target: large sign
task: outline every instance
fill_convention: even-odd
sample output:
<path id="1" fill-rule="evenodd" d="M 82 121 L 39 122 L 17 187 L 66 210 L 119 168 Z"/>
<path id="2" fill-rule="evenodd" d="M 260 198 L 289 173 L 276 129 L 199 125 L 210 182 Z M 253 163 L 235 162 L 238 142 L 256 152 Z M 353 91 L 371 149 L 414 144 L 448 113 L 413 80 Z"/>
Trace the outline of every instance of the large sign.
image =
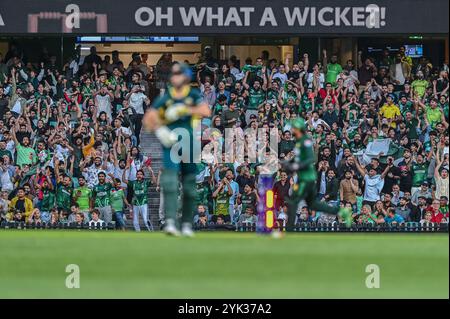
<path id="1" fill-rule="evenodd" d="M 156 34 L 160 35 L 181 34 L 281 34 L 289 35 L 300 34 L 442 34 L 448 33 L 448 0 L 281 0 L 276 1 L 266 0 L 136 0 L 0 0 L 0 34 L 22 34 L 29 33 L 58 34 L 62 33 L 85 34 L 107 33 L 112 34 Z"/>

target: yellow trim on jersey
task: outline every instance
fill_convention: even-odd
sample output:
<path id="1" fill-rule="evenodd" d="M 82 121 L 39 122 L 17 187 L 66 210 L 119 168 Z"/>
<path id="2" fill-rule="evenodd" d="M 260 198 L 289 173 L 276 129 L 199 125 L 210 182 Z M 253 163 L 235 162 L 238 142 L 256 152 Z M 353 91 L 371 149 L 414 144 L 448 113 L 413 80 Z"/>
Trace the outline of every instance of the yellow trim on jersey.
<path id="1" fill-rule="evenodd" d="M 183 96 L 179 97 L 178 96 L 174 99 L 180 99 L 184 98 L 190 94 L 191 89 L 190 85 L 184 85 L 181 89 L 181 95 Z M 178 92 L 176 92 L 174 87 L 169 87 L 168 89 L 170 97 L 174 97 Z"/>

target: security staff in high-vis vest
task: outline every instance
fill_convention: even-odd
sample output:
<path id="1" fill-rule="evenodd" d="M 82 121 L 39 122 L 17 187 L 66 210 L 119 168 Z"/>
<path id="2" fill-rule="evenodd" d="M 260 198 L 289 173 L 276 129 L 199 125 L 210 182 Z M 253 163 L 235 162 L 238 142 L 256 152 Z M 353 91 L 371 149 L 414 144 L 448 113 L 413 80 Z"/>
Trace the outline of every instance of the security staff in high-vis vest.
<path id="1" fill-rule="evenodd" d="M 350 209 L 331 206 L 317 199 L 317 188 L 316 184 L 317 178 L 317 173 L 314 166 L 315 162 L 315 158 L 312 139 L 307 135 L 305 122 L 302 118 L 298 118 L 293 121 L 292 126 L 293 134 L 296 140 L 294 151 L 295 156 L 290 162 L 283 162 L 283 166 L 289 171 L 293 172 L 297 172 L 297 181 L 292 188 L 292 194 L 288 201 L 288 219 L 287 230 L 292 231 L 295 225 L 295 218 L 300 200 L 304 200 L 310 209 L 326 213 L 340 216 L 347 226 L 351 226 L 352 218 Z"/>
<path id="2" fill-rule="evenodd" d="M 193 214 L 196 197 L 195 177 L 197 173 L 196 164 L 194 160 L 193 134 L 195 122 L 199 124 L 202 117 L 209 117 L 211 112 L 208 104 L 204 102 L 198 90 L 190 86 L 191 70 L 187 65 L 175 63 L 172 67 L 169 84 L 166 92 L 155 101 L 144 117 L 144 128 L 153 131 L 163 146 L 163 170 L 160 182 L 163 194 L 166 217 L 164 230 L 167 234 L 176 236 L 180 234 L 176 221 L 176 216 L 178 208 L 179 179 L 182 185 L 182 206 L 181 235 L 193 237 L 192 224 Z"/>

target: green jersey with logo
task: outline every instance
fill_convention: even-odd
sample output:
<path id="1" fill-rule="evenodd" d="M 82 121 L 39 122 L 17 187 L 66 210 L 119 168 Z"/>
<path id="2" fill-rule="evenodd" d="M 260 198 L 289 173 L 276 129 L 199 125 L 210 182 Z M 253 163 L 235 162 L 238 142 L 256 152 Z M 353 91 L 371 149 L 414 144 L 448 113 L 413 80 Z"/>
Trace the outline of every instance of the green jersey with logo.
<path id="1" fill-rule="evenodd" d="M 255 90 L 252 86 L 249 91 L 249 96 L 248 109 L 253 110 L 259 109 L 258 108 L 258 106 L 263 103 L 266 97 L 266 92 L 261 88 L 257 90 Z"/>
<path id="2" fill-rule="evenodd" d="M 411 84 L 411 86 L 414 92 L 418 92 L 417 93 L 420 98 L 425 94 L 426 88 L 427 88 L 429 84 L 427 80 L 422 80 L 416 79 L 418 80 L 414 80 Z"/>
<path id="3" fill-rule="evenodd" d="M 87 186 L 83 186 L 75 189 L 73 195 L 75 200 L 76 197 L 76 203 L 79 205 L 80 211 L 88 211 L 90 207 L 90 200 L 92 193 L 91 188 L 90 190 Z"/>
<path id="4" fill-rule="evenodd" d="M 123 212 L 124 208 L 124 200 L 125 196 L 124 192 L 122 188 L 119 189 L 113 188 L 110 193 L 110 200 L 112 209 L 116 212 Z"/>
<path id="5" fill-rule="evenodd" d="M 92 195 L 95 199 L 95 204 L 94 202 L 95 207 L 105 207 L 110 206 L 110 194 L 112 187 L 111 183 L 106 183 L 102 184 L 98 183 L 100 184 L 95 185 L 92 191 Z"/>
<path id="6" fill-rule="evenodd" d="M 43 197 L 41 201 L 41 208 L 40 206 L 41 211 L 48 212 L 52 209 L 55 208 L 55 193 L 52 191 L 48 189 L 44 189 L 43 192 Z"/>
<path id="7" fill-rule="evenodd" d="M 336 63 L 329 63 L 327 65 L 326 82 L 329 82 L 333 84 L 336 82 L 337 77 L 342 71 L 342 67 L 340 64 Z"/>
<path id="8" fill-rule="evenodd" d="M 251 207 L 255 210 L 253 211 L 256 212 L 256 197 L 255 193 L 251 192 L 250 194 L 246 194 L 244 193 L 241 197 L 242 208 L 241 213 L 245 213 L 245 210 L 248 208 L 246 207 Z"/>
<path id="9" fill-rule="evenodd" d="M 146 179 L 140 181 L 137 180 L 129 182 L 129 186 L 131 186 L 133 190 L 133 195 L 132 204 L 136 206 L 146 205 L 148 202 L 148 188 L 151 184 L 150 180 Z"/>
<path id="10" fill-rule="evenodd" d="M 71 203 L 73 191 L 73 188 L 71 187 L 64 186 L 64 185 L 60 183 L 57 187 L 56 196 L 56 202 L 57 208 L 62 208 L 68 210 L 70 210 Z"/>
<path id="11" fill-rule="evenodd" d="M 412 166 L 412 174 L 413 172 L 412 185 L 414 187 L 420 187 L 422 183 L 426 180 L 428 173 L 428 163 L 421 163 L 423 164 L 414 163 Z"/>

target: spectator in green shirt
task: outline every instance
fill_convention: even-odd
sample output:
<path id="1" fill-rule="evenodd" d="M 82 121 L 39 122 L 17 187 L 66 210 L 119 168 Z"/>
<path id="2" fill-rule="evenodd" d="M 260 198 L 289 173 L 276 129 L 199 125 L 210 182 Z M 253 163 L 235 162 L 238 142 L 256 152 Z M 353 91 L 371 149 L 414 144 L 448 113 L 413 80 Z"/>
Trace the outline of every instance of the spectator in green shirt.
<path id="1" fill-rule="evenodd" d="M 116 228 L 118 229 L 125 230 L 125 221 L 123 217 L 125 210 L 125 204 L 127 207 L 131 207 L 127 200 L 123 189 L 121 185 L 122 183 L 120 179 L 116 178 L 114 181 L 114 186 L 111 190 L 110 196 L 112 212 L 113 212 L 116 218 Z"/>
<path id="2" fill-rule="evenodd" d="M 148 165 L 148 169 L 149 169 L 153 179 L 145 179 L 145 175 L 142 169 L 138 170 L 136 174 L 136 180 L 132 181 L 128 181 L 125 173 L 125 169 L 122 179 L 124 183 L 128 184 L 128 189 L 133 191 L 132 203 L 133 211 L 133 224 L 135 231 L 140 232 L 139 215 L 142 215 L 143 222 L 148 231 L 153 231 L 153 225 L 149 219 L 148 208 L 148 189 L 151 184 L 156 184 L 156 178 L 152 169 Z"/>
<path id="3" fill-rule="evenodd" d="M 438 101 L 436 98 L 432 98 L 430 101 L 429 105 L 427 106 L 418 99 L 416 99 L 416 103 L 425 111 L 426 119 L 431 128 L 434 129 L 437 124 L 441 122 L 446 124 L 445 118 L 443 113 L 441 109 L 439 108 L 438 107 Z"/>
<path id="4" fill-rule="evenodd" d="M 112 220 L 112 213 L 110 201 L 110 193 L 112 186 L 110 182 L 106 182 L 106 175 L 102 170 L 97 174 L 98 178 L 98 184 L 94 186 L 92 192 L 91 203 L 91 207 L 98 209 L 101 215 L 102 220 L 104 220 L 108 225 Z"/>
<path id="5" fill-rule="evenodd" d="M 326 73 L 326 77 L 325 82 L 330 83 L 334 86 L 336 83 L 337 76 L 343 71 L 342 66 L 337 62 L 338 58 L 336 54 L 333 54 L 330 59 L 330 63 L 328 63 L 327 58 L 327 51 L 323 49 L 323 64 L 324 72 Z"/>
<path id="6" fill-rule="evenodd" d="M 35 163 L 37 159 L 35 150 L 31 147 L 30 146 L 30 140 L 28 136 L 24 136 L 21 143 L 17 140 L 15 127 L 11 130 L 12 134 L 12 137 L 15 144 L 16 150 L 17 155 L 16 164 L 21 167 L 26 164 L 31 165 Z"/>
<path id="7" fill-rule="evenodd" d="M 46 180 L 44 180 L 44 181 L 40 187 L 42 191 L 42 199 L 40 202 L 41 217 L 44 222 L 49 222 L 50 220 L 51 215 L 51 211 L 55 206 L 55 194 L 51 180 L 50 180 L 47 175 Z"/>
<path id="8" fill-rule="evenodd" d="M 422 71 L 418 71 L 416 75 L 416 79 L 412 82 L 411 86 L 412 88 L 413 96 L 417 96 L 420 98 L 422 98 L 424 96 L 426 89 L 428 86 L 428 81 L 424 79 L 424 75 Z"/>
<path id="9" fill-rule="evenodd" d="M 88 216 L 90 209 L 90 201 L 92 194 L 92 190 L 87 187 L 87 183 L 85 177 L 81 175 L 78 179 L 79 187 L 75 188 L 73 194 L 73 199 L 79 206 L 81 214 L 82 212 L 85 216 L 85 220 L 88 220 Z"/>

